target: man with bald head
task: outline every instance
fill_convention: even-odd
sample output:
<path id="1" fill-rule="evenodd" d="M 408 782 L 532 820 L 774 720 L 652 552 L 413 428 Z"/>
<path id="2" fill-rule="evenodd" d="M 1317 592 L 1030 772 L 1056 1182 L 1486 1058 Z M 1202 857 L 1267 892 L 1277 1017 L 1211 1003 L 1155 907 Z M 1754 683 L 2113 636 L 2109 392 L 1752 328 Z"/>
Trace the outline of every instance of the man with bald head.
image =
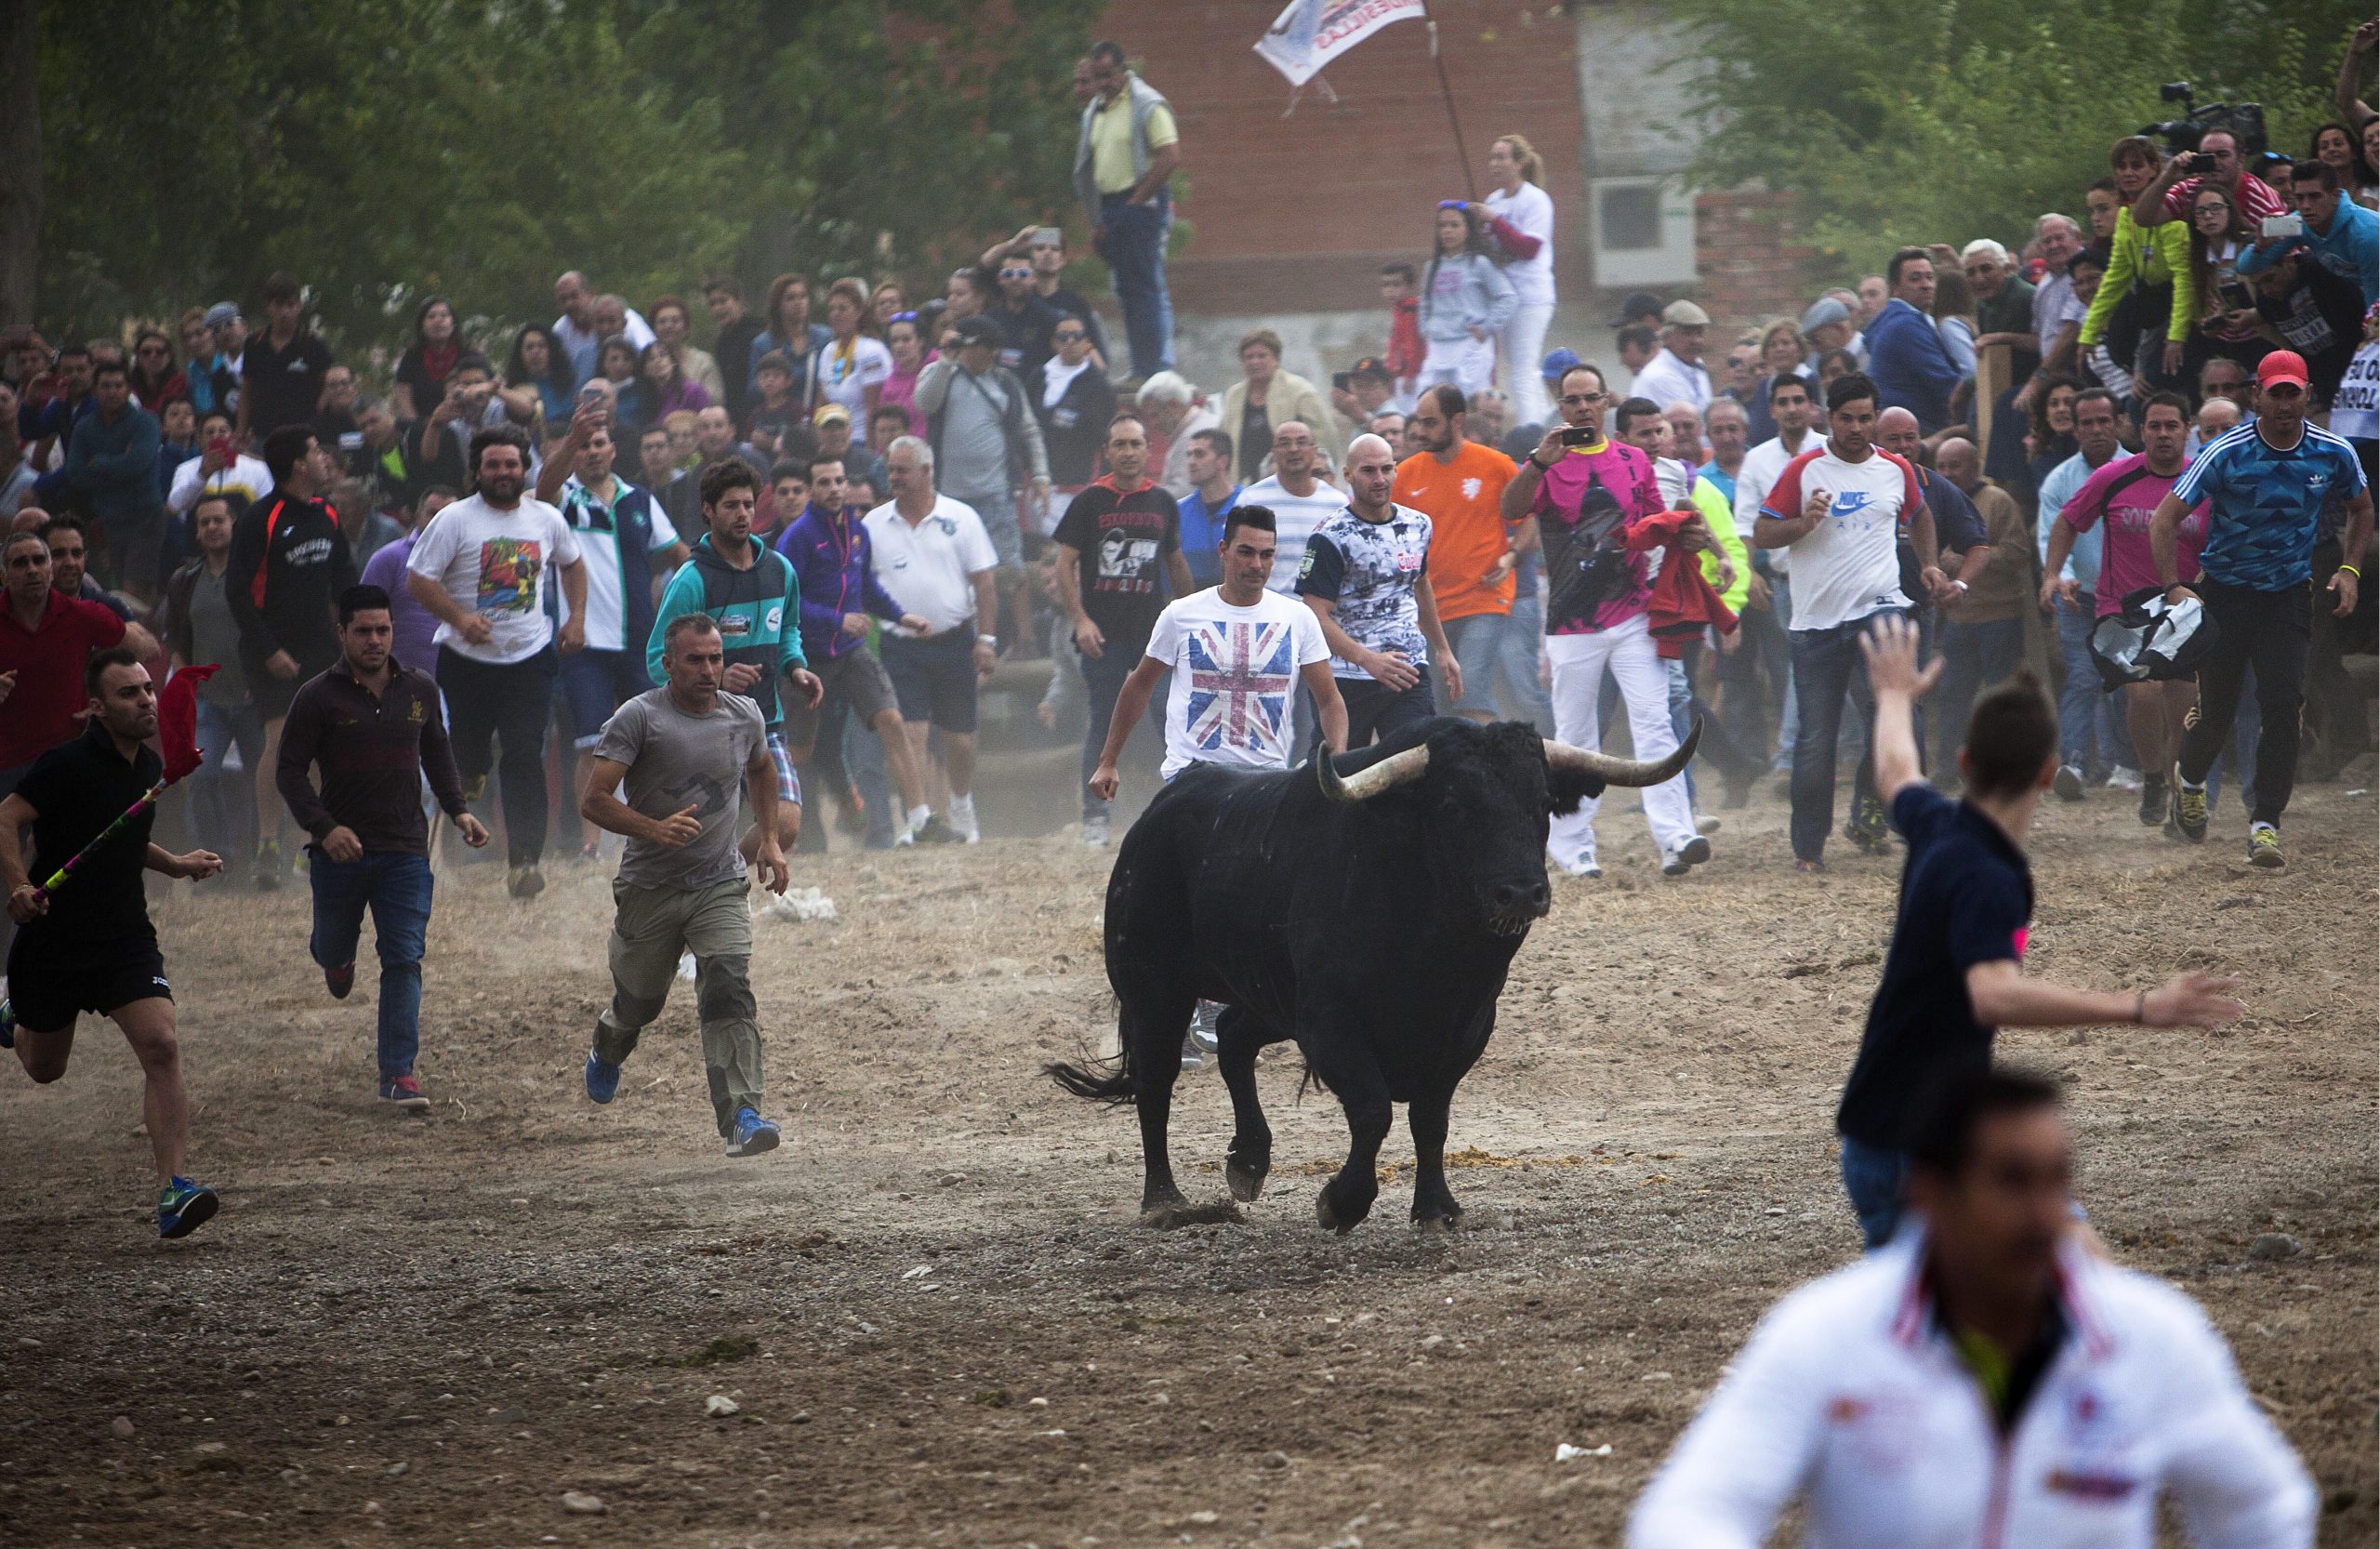
<path id="1" fill-rule="evenodd" d="M 598 351 L 606 334 L 603 324 L 609 320 L 639 352 L 656 337 L 643 318 L 615 297 L 599 297 L 584 274 L 573 270 L 559 276 L 553 289 L 561 312 L 550 327 L 574 368 L 574 381 L 583 382 L 597 376 Z M 617 318 L 613 318 L 605 302 L 618 303 Z"/>
<path id="2" fill-rule="evenodd" d="M 1972 441 L 1953 437 L 1938 444 L 1934 470 L 1937 483 L 1956 489 L 1980 520 L 1987 540 L 1984 562 L 1977 570 L 1960 572 L 1967 586 L 1940 605 L 1939 652 L 1945 668 L 1935 699 L 1935 778 L 1947 781 L 1958 769 L 1956 758 L 1973 702 L 1982 688 L 2007 679 L 2023 659 L 2023 607 L 2027 604 L 2032 562 L 2032 531 L 2016 503 L 2007 493 L 1983 477 L 1981 453 Z"/>
<path id="3" fill-rule="evenodd" d="M 1445 677 L 1449 703 L 1461 696 L 1461 667 L 1446 641 L 1426 568 L 1434 527 L 1429 514 L 1394 502 L 1397 456 L 1385 438 L 1366 432 L 1350 444 L 1346 460 L 1347 506 L 1319 524 L 1306 543 L 1295 589 L 1315 613 L 1332 654 L 1331 671 L 1347 712 L 1347 748 L 1364 747 L 1435 714 L 1432 661 Z"/>

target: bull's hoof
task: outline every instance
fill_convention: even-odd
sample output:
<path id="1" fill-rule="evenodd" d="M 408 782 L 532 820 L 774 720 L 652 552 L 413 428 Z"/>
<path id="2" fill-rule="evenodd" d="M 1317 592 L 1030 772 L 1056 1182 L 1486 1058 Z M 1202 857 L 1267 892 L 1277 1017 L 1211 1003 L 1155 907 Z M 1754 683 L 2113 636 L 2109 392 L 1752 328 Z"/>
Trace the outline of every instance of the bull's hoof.
<path id="1" fill-rule="evenodd" d="M 1253 1202 L 1259 1198 L 1269 1172 L 1269 1159 L 1255 1159 L 1244 1160 L 1235 1155 L 1226 1158 L 1225 1176 L 1230 1192 L 1235 1198 L 1242 1202 Z"/>
<path id="2" fill-rule="evenodd" d="M 1436 1215 L 1416 1218 L 1413 1223 L 1415 1230 L 1424 1236 L 1450 1236 L 1460 1229 L 1461 1223 L 1459 1215 Z"/>
<path id="3" fill-rule="evenodd" d="M 1349 1234 L 1368 1213 L 1368 1210 L 1342 1216 L 1333 1207 L 1328 1185 L 1316 1195 L 1316 1210 L 1317 1225 L 1342 1237 Z"/>
<path id="4" fill-rule="evenodd" d="M 1140 1225 L 1157 1230 L 1170 1230 L 1192 1225 L 1220 1224 L 1244 1224 L 1246 1219 L 1236 1204 L 1227 1199 L 1200 1204 L 1179 1201 L 1164 1203 L 1144 1209 L 1138 1217 Z"/>

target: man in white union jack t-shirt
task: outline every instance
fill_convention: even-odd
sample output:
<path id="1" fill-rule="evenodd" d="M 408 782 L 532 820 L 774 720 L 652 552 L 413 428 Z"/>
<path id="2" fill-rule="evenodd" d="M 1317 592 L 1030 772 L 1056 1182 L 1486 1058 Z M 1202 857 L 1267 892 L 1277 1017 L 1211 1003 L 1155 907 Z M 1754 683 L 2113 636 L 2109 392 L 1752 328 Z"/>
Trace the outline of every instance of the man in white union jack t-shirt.
<path id="1" fill-rule="evenodd" d="M 1165 726 L 1166 754 L 1160 774 L 1168 782 L 1195 763 L 1219 763 L 1256 769 L 1285 769 L 1292 762 L 1291 717 L 1297 686 L 1302 680 L 1314 702 L 1326 746 L 1332 753 L 1345 749 L 1347 710 L 1332 677 L 1329 651 L 1315 611 L 1293 598 L 1267 589 L 1276 552 L 1275 512 L 1263 506 L 1241 504 L 1228 513 L 1221 541 L 1222 584 L 1170 602 L 1156 622 L 1144 655 L 1123 684 L 1090 788 L 1102 801 L 1113 801 L 1119 784 L 1118 759 L 1163 675 L 1172 670 Z M 1185 1068 L 1201 1067 L 1213 1049 L 1217 1003 L 1201 1001 L 1183 1050 Z"/>

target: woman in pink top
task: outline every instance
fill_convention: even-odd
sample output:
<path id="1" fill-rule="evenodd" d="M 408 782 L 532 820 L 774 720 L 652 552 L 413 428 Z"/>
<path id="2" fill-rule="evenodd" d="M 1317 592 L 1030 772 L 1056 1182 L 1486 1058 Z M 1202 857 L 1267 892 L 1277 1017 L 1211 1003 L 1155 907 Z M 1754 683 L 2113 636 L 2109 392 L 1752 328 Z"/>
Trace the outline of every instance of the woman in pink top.
<path id="1" fill-rule="evenodd" d="M 922 429 L 922 417 L 915 408 L 915 393 L 919 375 L 930 358 L 923 345 L 918 314 L 913 311 L 896 312 L 884 325 L 884 339 L 894 363 L 891 373 L 882 383 L 876 406 L 895 405 L 908 412 L 912 434 Z"/>
<path id="2" fill-rule="evenodd" d="M 2148 534 L 2152 514 L 2189 465 L 2185 451 L 2190 421 L 2188 402 L 2174 392 L 2159 392 L 2147 400 L 2141 420 L 2142 453 L 2112 459 L 2094 472 L 2069 500 L 2051 528 L 2041 596 L 2045 611 L 2061 590 L 2071 593 L 2075 583 L 2058 578 L 2078 537 L 2105 523 L 2100 573 L 2096 593 L 2097 617 L 2121 613 L 2127 594 L 2162 589 Z M 2168 773 L 2179 752 L 2184 722 L 2197 700 L 2193 680 L 2128 683 L 2124 689 L 2125 723 L 2142 761 L 2143 785 L 2138 814 L 2143 825 L 2155 826 L 2166 817 Z M 2198 577 L 2209 511 L 2203 502 L 2187 516 L 2178 529 L 2178 575 L 2186 583 Z"/>

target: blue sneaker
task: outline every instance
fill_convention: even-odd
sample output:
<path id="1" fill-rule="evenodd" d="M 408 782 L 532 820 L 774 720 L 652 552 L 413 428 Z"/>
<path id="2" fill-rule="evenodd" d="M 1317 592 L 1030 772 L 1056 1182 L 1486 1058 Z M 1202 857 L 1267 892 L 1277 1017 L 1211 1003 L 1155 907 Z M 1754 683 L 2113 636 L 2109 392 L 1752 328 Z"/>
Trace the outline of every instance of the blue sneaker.
<path id="1" fill-rule="evenodd" d="M 220 1206 L 216 1191 L 177 1174 L 160 1192 L 157 1210 L 159 1236 L 165 1239 L 176 1239 L 189 1235 L 212 1217 Z"/>
<path id="2" fill-rule="evenodd" d="M 763 1119 L 749 1105 L 738 1109 L 733 1132 L 729 1138 L 726 1154 L 732 1158 L 756 1156 L 774 1149 L 779 1145 L 780 1133 L 777 1123 Z"/>
<path id="3" fill-rule="evenodd" d="M 584 1068 L 585 1088 L 589 1098 L 599 1104 L 609 1104 L 615 1095 L 622 1069 L 619 1065 L 603 1060 L 590 1049 Z"/>

